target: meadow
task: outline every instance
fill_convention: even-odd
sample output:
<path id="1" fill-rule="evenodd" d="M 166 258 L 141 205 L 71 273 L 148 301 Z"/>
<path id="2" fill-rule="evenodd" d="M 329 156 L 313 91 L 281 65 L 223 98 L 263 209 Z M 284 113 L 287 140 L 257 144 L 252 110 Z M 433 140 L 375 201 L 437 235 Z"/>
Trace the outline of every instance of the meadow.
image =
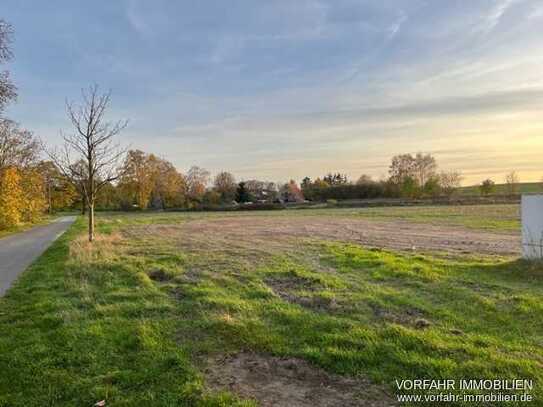
<path id="1" fill-rule="evenodd" d="M 518 206 L 498 206 L 303 210 L 221 213 L 99 213 L 97 239 L 91 247 L 85 239 L 84 219 L 79 219 L 21 278 L 0 302 L 0 406 L 91 405 L 102 399 L 110 406 L 223 406 L 396 405 L 394 379 L 527 378 L 543 382 L 543 265 L 518 260 Z M 532 395 L 542 401 L 543 390 L 536 386 Z"/>
<path id="2" fill-rule="evenodd" d="M 429 206 L 405 207 L 363 208 L 351 214 L 363 217 L 397 220 L 405 220 L 414 222 L 429 223 L 440 226 L 461 226 L 478 230 L 489 230 L 497 232 L 512 233 L 517 233 L 520 229 L 520 205 L 516 204 L 506 204 L 502 205 Z"/>
<path id="3" fill-rule="evenodd" d="M 542 193 L 543 191 L 543 182 L 519 182 L 517 188 L 519 194 Z M 462 195 L 480 195 L 479 185 L 474 185 L 472 186 L 467 186 L 459 188 L 458 193 Z M 500 184 L 496 184 L 495 187 L 494 194 L 501 195 L 508 194 L 509 188 L 507 184 L 502 183 Z"/>

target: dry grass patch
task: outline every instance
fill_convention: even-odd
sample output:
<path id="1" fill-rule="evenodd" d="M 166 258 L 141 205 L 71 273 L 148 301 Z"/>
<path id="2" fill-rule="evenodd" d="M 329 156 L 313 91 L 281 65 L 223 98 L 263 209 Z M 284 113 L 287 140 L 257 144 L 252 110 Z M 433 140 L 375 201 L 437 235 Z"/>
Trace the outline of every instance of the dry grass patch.
<path id="1" fill-rule="evenodd" d="M 426 314 L 422 311 L 416 308 L 410 307 L 405 307 L 399 310 L 393 310 L 384 308 L 376 304 L 369 304 L 377 321 L 383 321 L 406 326 L 411 326 L 420 329 L 430 326 L 431 324 L 426 318 Z"/>
<path id="2" fill-rule="evenodd" d="M 265 283 L 272 291 L 276 295 L 285 301 L 316 311 L 334 311 L 338 309 L 337 301 L 334 297 L 328 298 L 317 293 L 324 288 L 321 285 L 314 281 L 296 276 L 290 275 L 265 279 Z"/>
<path id="3" fill-rule="evenodd" d="M 124 240 L 121 233 L 114 233 L 110 234 L 97 234 L 93 242 L 89 242 L 87 234 L 80 234 L 71 241 L 69 247 L 69 252 L 71 261 L 81 264 L 88 264 L 98 262 L 109 262 L 118 258 L 120 248 Z"/>
<path id="4" fill-rule="evenodd" d="M 249 250 L 256 255 L 269 253 L 273 251 L 289 249 L 303 249 L 302 239 L 317 239 L 350 242 L 369 247 L 421 252 L 440 252 L 458 255 L 465 254 L 515 255 L 519 253 L 520 237 L 516 234 L 507 234 L 478 230 L 474 230 L 458 226 L 435 225 L 426 223 L 416 223 L 404 220 L 379 220 L 348 217 L 318 216 L 261 216 L 244 214 L 236 216 L 206 218 L 193 220 L 179 225 L 148 225 L 142 228 L 142 233 L 158 234 L 176 239 L 181 247 L 188 250 L 215 251 L 227 248 L 234 250 Z"/>

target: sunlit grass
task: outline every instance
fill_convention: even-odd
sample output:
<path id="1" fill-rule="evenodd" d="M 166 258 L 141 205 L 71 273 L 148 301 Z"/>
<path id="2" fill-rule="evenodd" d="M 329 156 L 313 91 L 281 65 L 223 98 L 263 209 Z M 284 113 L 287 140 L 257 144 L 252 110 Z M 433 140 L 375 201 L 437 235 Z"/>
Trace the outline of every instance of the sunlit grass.
<path id="1" fill-rule="evenodd" d="M 516 204 L 502 204 L 498 205 L 481 205 L 435 206 L 401 207 L 365 208 L 350 211 L 351 215 L 380 219 L 400 219 L 413 222 L 429 223 L 434 225 L 455 226 L 461 226 L 473 229 L 490 230 L 500 232 L 516 232 L 520 231 L 520 206 Z"/>

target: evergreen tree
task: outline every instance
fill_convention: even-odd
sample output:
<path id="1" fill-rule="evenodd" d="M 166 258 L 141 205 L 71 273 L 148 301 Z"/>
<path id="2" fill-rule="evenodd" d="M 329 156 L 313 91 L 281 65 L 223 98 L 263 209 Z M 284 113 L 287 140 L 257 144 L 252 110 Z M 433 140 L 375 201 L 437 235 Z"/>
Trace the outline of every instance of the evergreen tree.
<path id="1" fill-rule="evenodd" d="M 236 201 L 239 203 L 243 203 L 252 201 L 252 198 L 249 192 L 246 187 L 246 183 L 241 181 L 238 185 L 236 193 Z"/>

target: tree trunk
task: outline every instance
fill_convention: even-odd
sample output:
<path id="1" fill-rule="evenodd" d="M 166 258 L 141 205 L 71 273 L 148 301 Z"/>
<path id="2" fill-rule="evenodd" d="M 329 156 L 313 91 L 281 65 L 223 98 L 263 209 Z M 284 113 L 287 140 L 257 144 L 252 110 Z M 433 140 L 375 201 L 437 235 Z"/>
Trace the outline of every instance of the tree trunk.
<path id="1" fill-rule="evenodd" d="M 81 204 L 81 215 L 83 215 L 83 217 L 86 213 L 86 201 L 83 197 L 82 199 Z"/>
<path id="2" fill-rule="evenodd" d="M 48 211 L 50 215 L 53 213 L 52 202 L 52 198 L 51 185 L 50 181 L 48 181 Z"/>
<path id="3" fill-rule="evenodd" d="M 89 204 L 89 208 L 88 219 L 89 223 L 88 224 L 88 238 L 91 243 L 94 239 L 94 204 L 92 203 L 93 204 Z"/>

